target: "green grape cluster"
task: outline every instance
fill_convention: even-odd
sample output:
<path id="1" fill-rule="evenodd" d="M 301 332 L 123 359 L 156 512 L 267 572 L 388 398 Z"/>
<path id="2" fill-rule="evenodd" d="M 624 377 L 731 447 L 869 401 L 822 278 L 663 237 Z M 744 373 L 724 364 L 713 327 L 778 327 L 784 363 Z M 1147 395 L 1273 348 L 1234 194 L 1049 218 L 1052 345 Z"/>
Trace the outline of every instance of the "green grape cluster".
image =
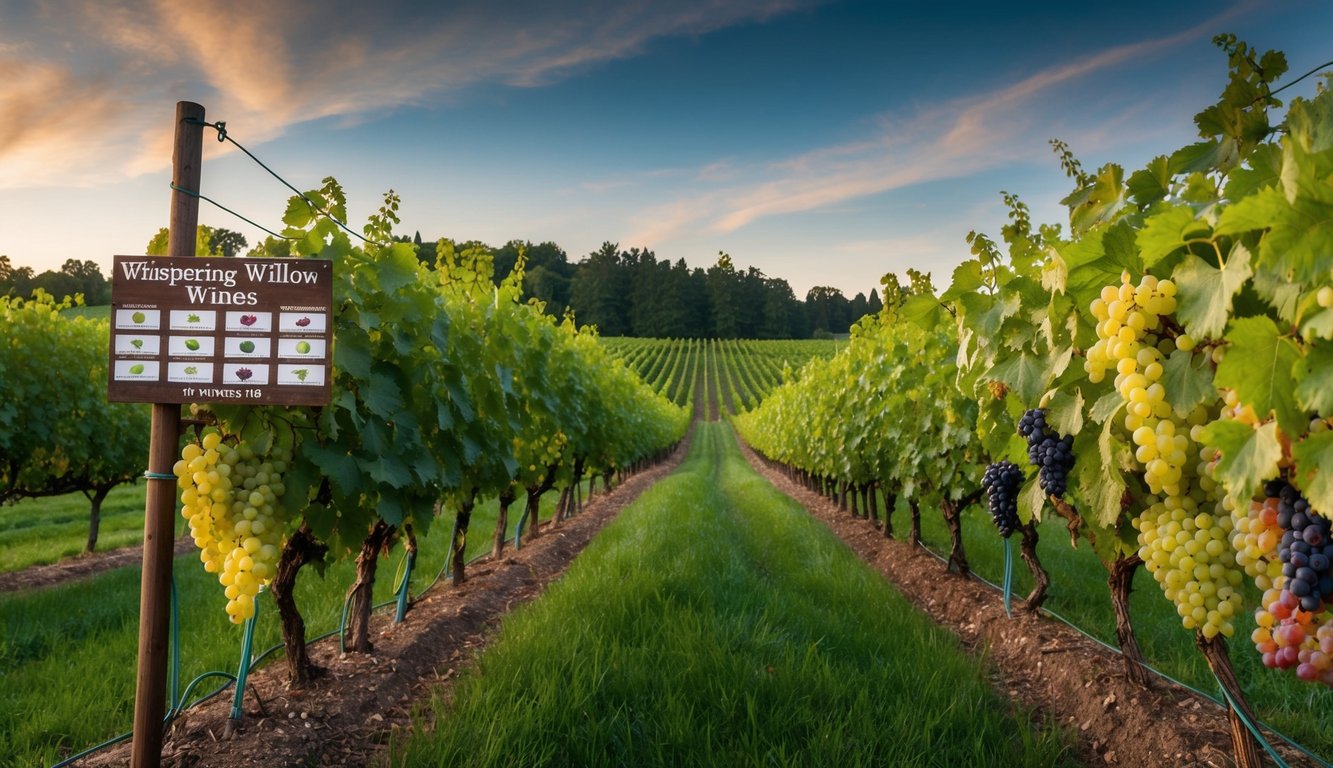
<path id="1" fill-rule="evenodd" d="M 1144 275 L 1137 286 L 1132 284 L 1128 275 L 1124 275 L 1120 286 L 1106 286 L 1089 308 L 1096 319 L 1098 342 L 1088 351 L 1084 367 L 1093 383 L 1102 382 L 1109 368 L 1117 371 L 1116 387 L 1131 404 L 1130 414 L 1146 417 L 1160 410 L 1161 396 L 1154 399 L 1140 395 L 1131 400 L 1130 395 L 1137 388 L 1146 391 L 1162 377 L 1162 359 L 1176 349 L 1191 351 L 1195 342 L 1185 333 L 1172 338 L 1162 333 L 1162 317 L 1173 313 L 1176 308 L 1176 287 L 1171 280 L 1159 280 L 1151 275 Z"/>
<path id="2" fill-rule="evenodd" d="M 281 479 L 291 457 L 280 451 L 259 457 L 248 444 L 228 445 L 219 432 L 210 429 L 198 442 L 187 442 L 174 469 L 181 491 L 182 515 L 186 518 L 206 572 L 216 573 L 227 598 L 226 612 L 233 623 L 240 623 L 254 616 L 256 595 L 275 575 L 288 519 L 279 501 L 286 491 Z"/>
<path id="3" fill-rule="evenodd" d="M 1125 405 L 1124 427 L 1130 437 L 1149 492 L 1143 511 L 1131 521 L 1138 532 L 1139 556 L 1176 608 L 1185 628 L 1199 630 L 1207 638 L 1234 635 L 1234 617 L 1243 605 L 1239 587 L 1245 575 L 1236 566 L 1235 551 L 1231 548 L 1232 517 L 1217 496 L 1217 486 L 1207 471 L 1208 449 L 1198 445 L 1198 432 L 1213 416 L 1202 404 L 1182 418 L 1171 405 L 1163 378 L 1165 359 L 1177 350 L 1191 352 L 1196 344 L 1188 335 L 1169 333 L 1167 320 L 1176 308 L 1176 287 L 1171 281 L 1144 274 L 1136 286 L 1126 274 L 1119 285 L 1106 286 L 1089 308 L 1097 321 L 1097 342 L 1088 352 L 1085 368 L 1091 381 L 1100 382 L 1112 368 L 1116 374 L 1114 384 Z"/>
<path id="4" fill-rule="evenodd" d="M 1244 605 L 1240 588 L 1244 578 L 1243 572 L 1235 567 L 1235 555 L 1229 542 L 1233 529 L 1231 516 L 1215 502 L 1201 505 L 1193 495 L 1165 497 L 1155 501 L 1132 521 L 1139 534 L 1140 556 L 1168 599 L 1172 600 L 1185 628 L 1200 630 L 1208 639 L 1220 634 L 1230 638 L 1235 632 L 1234 618 Z"/>

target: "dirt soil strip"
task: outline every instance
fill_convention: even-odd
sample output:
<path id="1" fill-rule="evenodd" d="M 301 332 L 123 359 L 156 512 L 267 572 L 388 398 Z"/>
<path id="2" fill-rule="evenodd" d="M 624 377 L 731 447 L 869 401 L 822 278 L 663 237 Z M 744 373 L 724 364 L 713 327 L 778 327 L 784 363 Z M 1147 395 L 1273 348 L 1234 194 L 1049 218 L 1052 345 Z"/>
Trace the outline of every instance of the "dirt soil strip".
<path id="1" fill-rule="evenodd" d="M 1159 679 L 1147 691 L 1125 678 L 1122 658 L 1061 622 L 1026 613 L 1021 596 L 1012 598 L 1013 618 L 1006 617 L 1001 594 L 979 581 L 948 572 L 941 561 L 923 549 L 899 540 L 886 539 L 870 520 L 854 518 L 831 501 L 790 480 L 782 470 L 769 464 L 742 443 L 742 448 L 755 469 L 839 536 L 858 556 L 898 588 L 913 604 L 958 637 L 963 645 L 994 669 L 996 690 L 1048 722 L 1059 724 L 1077 735 L 1080 759 L 1087 765 L 1138 766 L 1233 766 L 1227 718 L 1220 706 Z M 1284 745 L 1279 750 L 1290 766 L 1315 766 L 1309 759 Z"/>
<path id="2" fill-rule="evenodd" d="M 0 593 L 22 591 L 47 587 L 94 575 L 117 568 L 142 565 L 143 548 L 141 544 L 106 551 L 80 555 L 51 564 L 34 566 L 18 571 L 0 574 Z M 174 553 L 178 557 L 194 549 L 190 535 L 183 535 L 175 542 Z"/>
<path id="3" fill-rule="evenodd" d="M 242 729 L 221 743 L 232 700 L 232 691 L 186 711 L 170 728 L 163 747 L 163 766 L 364 766 L 382 760 L 390 734 L 411 728 L 411 708 L 441 689 L 447 697 L 453 681 L 491 639 L 504 615 L 516 606 L 540 596 L 599 531 L 652 484 L 678 466 L 688 450 L 688 440 L 664 463 L 633 476 L 610 492 L 594 496 L 579 515 L 552 528 L 544 524 L 539 538 L 527 540 L 517 553 L 509 547 L 499 563 L 484 559 L 468 566 L 468 580 L 457 588 L 443 582 L 413 604 L 403 623 L 395 626 L 388 611 L 376 611 L 372 622 L 373 654 L 340 653 L 336 636 L 310 645 L 312 660 L 327 672 L 301 690 L 288 690 L 286 665 L 280 658 L 251 674 L 247 688 Z M 82 760 L 80 766 L 124 766 L 130 758 L 129 742 Z"/>

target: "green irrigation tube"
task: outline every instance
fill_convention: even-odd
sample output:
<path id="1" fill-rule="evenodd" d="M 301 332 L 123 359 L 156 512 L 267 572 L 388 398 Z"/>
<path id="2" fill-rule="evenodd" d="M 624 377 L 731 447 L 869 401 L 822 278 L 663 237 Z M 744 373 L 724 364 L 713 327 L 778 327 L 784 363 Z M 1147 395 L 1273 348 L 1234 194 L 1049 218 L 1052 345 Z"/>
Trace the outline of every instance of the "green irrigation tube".
<path id="1" fill-rule="evenodd" d="M 254 633 L 259 614 L 259 602 L 254 600 L 254 613 L 245 622 L 240 663 L 236 677 L 236 687 L 230 715 L 230 719 L 234 725 L 239 724 L 243 715 L 242 706 L 246 682 L 250 668 Z"/>
<path id="2" fill-rule="evenodd" d="M 408 550 L 404 560 L 405 564 L 399 577 L 396 588 L 397 596 L 394 623 L 401 623 L 404 619 L 408 604 L 408 587 L 415 560 L 416 551 Z"/>
<path id="3" fill-rule="evenodd" d="M 524 504 L 524 509 L 516 525 L 513 545 L 516 552 L 521 548 L 521 536 L 523 528 L 527 521 L 529 516 L 528 504 Z"/>

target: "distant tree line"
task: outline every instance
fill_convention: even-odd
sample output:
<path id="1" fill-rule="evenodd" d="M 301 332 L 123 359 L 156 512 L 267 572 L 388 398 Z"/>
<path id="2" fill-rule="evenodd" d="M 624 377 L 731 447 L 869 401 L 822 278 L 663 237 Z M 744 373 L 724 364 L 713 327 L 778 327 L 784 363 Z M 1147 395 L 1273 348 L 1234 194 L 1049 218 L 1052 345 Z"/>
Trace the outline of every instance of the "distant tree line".
<path id="1" fill-rule="evenodd" d="M 0 295 L 27 297 L 39 288 L 58 299 L 82 293 L 86 305 L 110 304 L 111 298 L 111 288 L 108 279 L 102 274 L 99 266 L 91 260 L 67 259 L 59 270 L 48 270 L 38 274 L 30 267 L 15 267 L 7 255 L 0 255 Z"/>
<path id="2" fill-rule="evenodd" d="M 111 303 L 111 281 L 93 260 L 67 259 L 59 271 L 48 270 L 38 274 L 30 267 L 15 267 L 8 255 L 0 255 L 0 295 L 28 297 L 37 289 L 43 290 L 57 299 L 82 293 L 87 306 L 107 305 Z M 247 246 L 246 237 L 230 230 L 200 225 L 197 232 L 196 255 L 233 257 L 241 253 Z M 168 243 L 168 230 L 162 227 L 149 241 L 144 252 L 148 255 L 165 255 Z"/>
<path id="3" fill-rule="evenodd" d="M 499 281 L 512 270 L 521 249 L 525 254 L 524 293 L 544 303 L 547 312 L 556 315 L 572 309 L 579 323 L 596 325 L 602 335 L 671 338 L 805 338 L 848 333 L 849 327 L 867 313 L 878 312 L 882 306 L 877 290 L 848 299 L 840 290 L 822 285 L 811 289 L 802 302 L 784 279 L 768 277 L 756 267 L 738 269 L 729 255 L 722 252 L 709 268 L 690 267 L 685 260 L 657 259 L 653 251 L 637 248 L 622 250 L 618 244 L 607 242 L 575 264 L 555 242 L 533 243 L 515 240 L 495 250 L 475 241 L 455 244 L 458 249 L 483 248 L 494 253 L 495 280 Z M 422 239 L 419 233 L 413 238 L 422 262 L 434 264 L 437 242 Z"/>
<path id="4" fill-rule="evenodd" d="M 651 250 L 636 248 L 622 250 L 618 244 L 608 242 L 576 263 L 570 261 L 566 252 L 554 242 L 534 243 L 514 240 L 497 249 L 476 241 L 456 243 L 456 249 L 480 248 L 492 253 L 497 284 L 512 271 L 521 249 L 525 254 L 524 290 L 528 297 L 543 302 L 548 313 L 558 316 L 571 309 L 580 324 L 595 324 L 603 335 L 669 338 L 805 338 L 845 334 L 859 318 L 882 309 L 881 298 L 875 289 L 848 299 L 838 288 L 815 286 L 800 300 L 785 279 L 768 277 L 756 267 L 738 268 L 728 254 L 720 252 L 713 266 L 691 268 L 684 259 L 659 261 Z M 110 304 L 110 283 L 93 260 L 67 260 L 60 270 L 34 274 L 32 267 L 15 268 L 7 256 L 0 255 L 0 295 L 28 296 L 38 287 L 58 298 L 82 292 L 86 305 Z M 196 254 L 218 256 L 282 256 L 290 252 L 287 242 L 271 237 L 247 252 L 247 239 L 233 231 L 200 225 L 196 241 Z M 438 241 L 424 241 L 418 232 L 413 239 L 421 262 L 434 266 Z M 162 228 L 147 242 L 147 255 L 166 254 L 168 232 Z"/>

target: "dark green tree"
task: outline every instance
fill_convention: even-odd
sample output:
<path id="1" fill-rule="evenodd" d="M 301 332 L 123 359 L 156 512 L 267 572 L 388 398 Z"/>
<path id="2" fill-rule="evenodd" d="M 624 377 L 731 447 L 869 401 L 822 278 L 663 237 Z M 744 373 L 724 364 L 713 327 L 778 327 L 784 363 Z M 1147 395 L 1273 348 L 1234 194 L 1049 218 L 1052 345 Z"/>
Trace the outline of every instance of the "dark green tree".
<path id="1" fill-rule="evenodd" d="M 30 267 L 14 267 L 9 257 L 5 255 L 0 255 L 0 295 L 9 295 L 26 297 L 31 294 L 35 277 L 34 270 Z"/>
<path id="2" fill-rule="evenodd" d="M 83 294 L 86 306 L 97 306 L 109 304 L 111 300 L 111 289 L 110 282 L 102 273 L 99 266 L 91 260 L 85 260 L 67 259 L 59 272 L 68 277 L 76 292 Z"/>
<path id="3" fill-rule="evenodd" d="M 869 304 L 866 296 L 863 292 L 858 292 L 851 301 L 849 306 L 851 323 L 854 323 L 869 312 Z"/>
<path id="4" fill-rule="evenodd" d="M 708 291 L 713 311 L 713 326 L 711 336 L 715 338 L 739 338 L 741 328 L 741 316 L 739 281 L 730 255 L 720 251 L 716 263 L 707 270 Z"/>
<path id="5" fill-rule="evenodd" d="M 618 243 L 605 242 L 600 249 L 592 253 L 579 263 L 570 287 L 570 306 L 575 312 L 579 325 L 595 325 L 603 336 L 619 336 L 628 334 L 631 330 L 627 312 L 630 288 L 629 273 L 621 267 Z"/>
<path id="6" fill-rule="evenodd" d="M 817 286 L 810 289 L 805 300 L 806 310 L 813 335 L 819 336 L 846 333 L 850 325 L 850 303 L 839 289 L 827 286 Z"/>
<path id="7" fill-rule="evenodd" d="M 239 255 L 248 245 L 248 241 L 243 235 L 237 232 L 223 228 L 212 229 L 209 239 L 209 249 L 210 253 L 230 258 Z"/>

